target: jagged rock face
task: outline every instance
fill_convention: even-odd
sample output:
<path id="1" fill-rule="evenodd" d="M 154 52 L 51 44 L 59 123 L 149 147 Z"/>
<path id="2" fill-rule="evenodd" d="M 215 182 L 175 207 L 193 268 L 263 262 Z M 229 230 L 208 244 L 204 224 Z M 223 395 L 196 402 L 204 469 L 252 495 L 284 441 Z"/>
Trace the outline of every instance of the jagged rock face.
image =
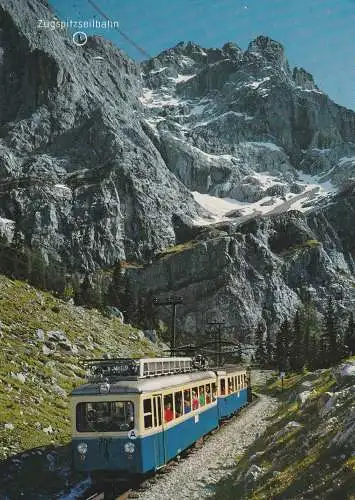
<path id="1" fill-rule="evenodd" d="M 355 173 L 355 112 L 336 105 L 317 87 L 312 76 L 301 68 L 290 69 L 282 45 L 262 35 L 252 42 L 244 53 L 236 46 L 227 45 L 218 50 L 203 49 L 191 43 L 181 44 L 143 65 L 145 88 L 142 100 L 148 114 L 147 120 L 168 167 L 190 189 L 219 196 L 227 196 L 243 201 L 251 202 L 265 197 L 265 190 L 254 189 L 247 177 L 253 172 L 276 174 L 288 193 L 292 193 L 292 186 L 299 180 L 298 169 L 308 174 L 320 174 L 322 180 L 330 180 L 338 186 Z M 241 190 L 241 184 L 248 184 L 247 188 Z"/>
<path id="2" fill-rule="evenodd" d="M 52 18 L 45 0 L 0 0 L 0 231 L 12 236 L 14 229 L 22 231 L 28 244 L 34 245 L 76 270 L 111 266 L 119 259 L 154 262 L 140 270 L 128 270 L 138 294 L 143 291 L 159 295 L 178 290 L 186 299 L 179 327 L 187 331 L 200 331 L 206 320 L 206 311 L 217 312 L 246 334 L 262 319 L 273 329 L 296 310 L 300 299 L 296 291 L 302 281 L 312 286 L 321 311 L 329 293 L 350 304 L 354 266 L 354 204 L 351 178 L 355 177 L 355 113 L 333 103 L 316 85 L 312 76 L 301 68 L 290 69 L 282 44 L 262 35 L 250 43 L 245 52 L 231 42 L 218 49 L 207 49 L 190 42 L 183 42 L 138 66 L 109 42 L 95 36 L 82 48 L 75 47 L 65 32 L 36 29 L 39 20 Z M 229 199 L 229 206 L 220 216 L 206 211 L 201 200 L 217 203 L 214 197 Z M 189 249 L 154 260 L 154 256 L 171 244 L 195 240 Z M 344 193 L 335 195 L 340 186 Z"/>
<path id="3" fill-rule="evenodd" d="M 299 87 L 303 88 L 305 90 L 320 90 L 315 84 L 313 76 L 302 68 L 295 67 L 293 71 L 293 81 L 294 79 L 296 85 Z"/>
<path id="4" fill-rule="evenodd" d="M 286 317 L 292 317 L 301 303 L 299 291 L 301 287 L 307 287 L 319 311 L 324 312 L 330 295 L 336 299 L 340 311 L 344 313 L 352 307 L 355 299 L 354 276 L 355 239 L 353 219 L 355 215 L 355 190 L 349 195 L 339 195 L 332 204 L 325 209 L 320 209 L 306 216 L 294 211 L 271 217 L 256 218 L 238 226 L 231 224 L 222 228 L 213 235 L 206 235 L 200 242 L 197 234 L 193 235 L 196 242 L 192 247 L 162 256 L 145 269 L 128 269 L 128 275 L 137 288 L 147 294 L 165 298 L 171 293 L 183 296 L 185 302 L 178 306 L 178 328 L 181 333 L 201 333 L 211 318 L 223 318 L 228 325 L 235 325 L 233 334 L 249 336 L 260 322 L 264 322 L 271 331 L 275 331 Z M 169 311 L 162 307 L 160 313 L 166 321 L 170 321 Z M 340 220 L 346 209 L 346 220 Z"/>
<path id="5" fill-rule="evenodd" d="M 13 220 L 24 234 L 28 243 L 40 245 L 57 258 L 62 258 L 74 268 L 90 268 L 111 265 L 119 258 L 136 259 L 145 258 L 175 241 L 171 218 L 174 213 L 195 216 L 199 210 L 189 192 L 167 168 L 160 154 L 141 126 L 142 107 L 138 97 L 141 92 L 140 68 L 110 43 L 99 38 L 90 38 L 84 49 L 77 48 L 61 31 L 37 30 L 38 19 L 49 19 L 51 15 L 47 7 L 37 0 L 28 2 L 0 2 L 0 172 L 3 189 L 0 195 L 1 216 L 5 219 Z"/>

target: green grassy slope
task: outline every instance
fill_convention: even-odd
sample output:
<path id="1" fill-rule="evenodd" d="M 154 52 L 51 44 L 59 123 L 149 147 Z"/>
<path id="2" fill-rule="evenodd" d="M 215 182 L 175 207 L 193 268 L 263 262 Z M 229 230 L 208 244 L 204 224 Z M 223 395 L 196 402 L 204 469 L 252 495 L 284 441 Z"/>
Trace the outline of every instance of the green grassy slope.
<path id="1" fill-rule="evenodd" d="M 49 293 L 37 290 L 23 282 L 13 281 L 0 275 L 0 461 L 24 451 L 41 446 L 63 444 L 70 440 L 69 400 L 67 394 L 76 386 L 83 382 L 84 372 L 79 363 L 85 358 L 98 357 L 108 352 L 118 356 L 129 356 L 156 355 L 159 351 L 160 347 L 144 339 L 138 331 L 127 325 L 122 325 L 118 319 L 105 317 L 95 310 L 87 310 L 59 300 Z M 61 331 L 62 341 L 58 340 L 58 335 L 49 333 Z"/>
<path id="2" fill-rule="evenodd" d="M 291 376 L 285 380 L 285 388 L 282 394 L 279 380 L 275 380 L 262 389 L 264 393 L 279 397 L 281 404 L 268 429 L 242 457 L 236 457 L 236 467 L 231 476 L 218 485 L 216 499 L 251 499 L 255 500 L 268 499 L 333 499 L 342 500 L 355 498 L 355 373 L 346 376 L 343 365 L 337 368 Z M 355 357 L 347 361 L 348 370 L 354 370 Z"/>

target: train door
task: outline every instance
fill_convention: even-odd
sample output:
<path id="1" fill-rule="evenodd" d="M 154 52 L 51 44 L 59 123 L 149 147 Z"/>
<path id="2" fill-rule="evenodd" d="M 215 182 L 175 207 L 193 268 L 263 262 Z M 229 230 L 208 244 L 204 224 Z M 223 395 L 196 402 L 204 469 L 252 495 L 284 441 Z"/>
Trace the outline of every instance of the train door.
<path id="1" fill-rule="evenodd" d="M 165 441 L 163 421 L 162 402 L 162 395 L 153 395 L 153 407 L 154 427 L 161 430 L 154 435 L 154 448 L 156 468 L 158 468 L 165 464 Z"/>

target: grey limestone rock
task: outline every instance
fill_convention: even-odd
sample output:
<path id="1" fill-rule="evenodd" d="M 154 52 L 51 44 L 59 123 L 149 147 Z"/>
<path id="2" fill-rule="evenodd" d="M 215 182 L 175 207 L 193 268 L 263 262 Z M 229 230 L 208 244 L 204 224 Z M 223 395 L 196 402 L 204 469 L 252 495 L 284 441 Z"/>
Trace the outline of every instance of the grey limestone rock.
<path id="1" fill-rule="evenodd" d="M 299 290 L 306 282 L 312 288 L 316 307 L 323 313 L 326 309 L 328 297 L 332 295 L 343 307 L 344 316 L 355 298 L 355 291 L 352 286 L 353 260 L 349 246 L 354 239 L 351 220 L 355 202 L 355 197 L 345 197 L 339 195 L 338 199 L 325 210 L 319 209 L 307 216 L 295 211 L 268 217 L 260 217 L 230 227 L 227 233 L 218 230 L 215 234 L 207 232 L 202 240 L 195 236 L 195 243 L 178 252 L 172 252 L 154 260 L 152 264 L 140 269 L 129 269 L 128 275 L 138 290 L 144 290 L 148 294 L 165 298 L 171 291 L 184 297 L 184 303 L 179 305 L 178 326 L 182 335 L 186 332 L 197 333 L 205 328 L 207 315 L 224 318 L 230 325 L 238 325 L 238 332 L 247 335 L 254 330 L 262 319 L 271 330 L 276 330 L 283 319 L 292 317 L 301 302 Z M 341 216 L 344 202 L 348 207 L 347 214 L 342 223 L 336 218 Z M 169 322 L 169 312 L 162 309 L 160 313 Z M 345 270 L 339 274 L 338 269 Z"/>
<path id="2" fill-rule="evenodd" d="M 113 263 L 119 258 L 141 258 L 163 248 L 175 240 L 170 220 L 173 213 L 197 215 L 198 208 L 188 191 L 168 170 L 159 152 L 144 132 L 140 123 L 143 112 L 138 97 L 141 91 L 140 68 L 111 43 L 96 37 L 89 38 L 84 50 L 78 50 L 61 30 L 37 30 L 38 19 L 47 19 L 54 16 L 45 5 L 37 1 L 0 2 L 0 128 L 0 162 L 1 182 L 8 188 L 0 193 L 0 216 L 13 222 L 31 244 L 42 248 L 54 258 L 63 260 L 73 268 L 89 269 Z M 97 62 L 97 55 L 104 59 Z"/>
<path id="3" fill-rule="evenodd" d="M 70 271 L 86 271 L 113 266 L 118 259 L 136 261 L 146 266 L 127 269 L 136 296 L 143 293 L 164 296 L 173 292 L 181 294 L 185 300 L 179 308 L 178 327 L 183 332 L 199 333 L 206 323 L 206 314 L 219 314 L 244 334 L 250 334 L 261 320 L 274 331 L 285 317 L 292 317 L 300 302 L 299 291 L 301 285 L 311 286 L 318 311 L 323 312 L 329 295 L 336 297 L 345 315 L 354 298 L 354 244 L 355 112 L 337 105 L 316 85 L 312 76 L 300 67 L 291 70 L 282 44 L 260 35 L 244 51 L 230 42 L 219 48 L 205 48 L 185 41 L 138 65 L 111 42 L 92 36 L 83 48 L 76 48 L 64 31 L 34 29 L 39 20 L 54 17 L 45 1 L 0 0 L 0 233 L 11 239 L 15 229 L 23 235 L 27 244 L 66 264 Z M 231 198 L 240 204 L 219 222 L 196 202 L 192 192 L 211 197 Z M 42 347 L 49 355 L 60 342 L 69 351 L 74 349 L 65 339 L 49 335 Z M 180 243 L 182 251 L 164 253 L 165 248 Z M 245 211 L 246 205 L 254 204 L 252 211 Z M 160 313 L 168 321 L 167 311 Z"/>

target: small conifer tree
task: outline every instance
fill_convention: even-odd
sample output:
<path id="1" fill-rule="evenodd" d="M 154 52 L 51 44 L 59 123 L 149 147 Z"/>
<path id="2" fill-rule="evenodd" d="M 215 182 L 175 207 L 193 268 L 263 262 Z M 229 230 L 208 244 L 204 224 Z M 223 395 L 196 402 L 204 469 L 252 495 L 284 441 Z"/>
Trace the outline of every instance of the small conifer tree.
<path id="1" fill-rule="evenodd" d="M 351 312 L 349 318 L 348 323 L 345 334 L 345 344 L 347 351 L 348 355 L 354 355 L 355 353 L 355 325 L 354 316 L 353 312 Z"/>
<path id="2" fill-rule="evenodd" d="M 255 336 L 256 346 L 255 357 L 257 362 L 262 366 L 266 363 L 267 359 L 267 355 L 266 350 L 264 338 L 264 328 L 262 323 L 259 323 Z"/>
<path id="3" fill-rule="evenodd" d="M 276 338 L 275 355 L 275 361 L 276 365 L 279 370 L 287 370 L 289 367 L 289 355 L 288 350 L 289 340 L 291 336 L 291 327 L 289 322 L 286 318 L 281 325 L 278 333 Z"/>

